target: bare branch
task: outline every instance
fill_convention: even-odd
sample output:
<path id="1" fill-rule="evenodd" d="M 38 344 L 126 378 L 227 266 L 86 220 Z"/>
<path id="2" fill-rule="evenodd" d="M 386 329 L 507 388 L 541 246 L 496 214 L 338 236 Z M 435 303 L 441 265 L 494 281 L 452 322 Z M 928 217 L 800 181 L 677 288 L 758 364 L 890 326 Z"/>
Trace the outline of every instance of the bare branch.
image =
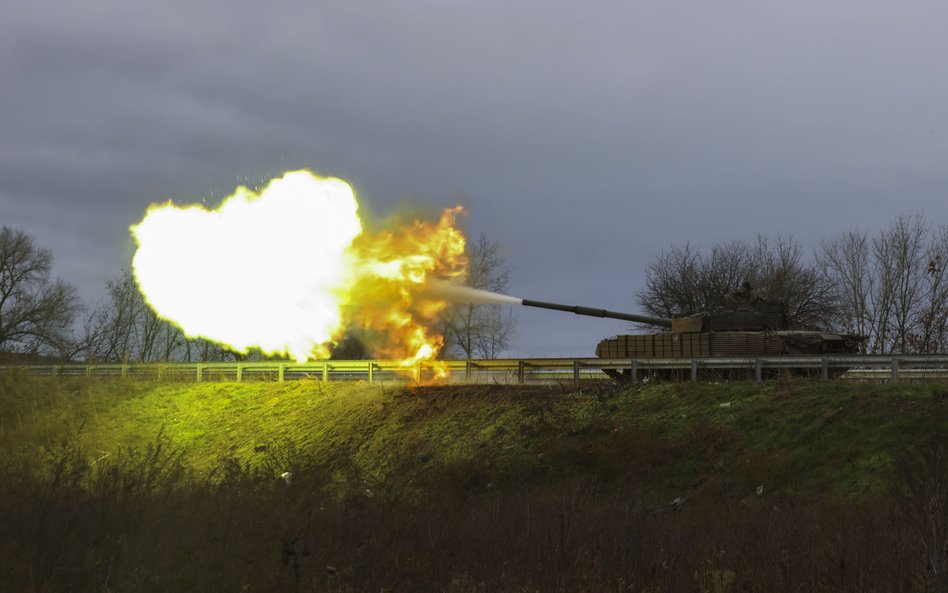
<path id="1" fill-rule="evenodd" d="M 71 325 L 81 307 L 74 287 L 60 280 L 50 280 L 53 258 L 51 252 L 36 246 L 34 238 L 24 232 L 3 226 L 0 230 L 0 351 L 12 351 L 29 352 L 50 351 L 59 354 L 70 351 Z"/>
<path id="2" fill-rule="evenodd" d="M 445 313 L 442 328 L 448 351 L 467 358 L 496 358 L 508 347 L 513 336 L 517 321 L 515 313 L 509 306 L 477 304 L 459 304 L 449 308 Z M 469 244 L 467 253 L 469 262 L 467 284 L 472 287 L 497 293 L 507 292 L 511 272 L 498 242 L 490 240 L 485 234 L 481 234 L 476 240 Z"/>

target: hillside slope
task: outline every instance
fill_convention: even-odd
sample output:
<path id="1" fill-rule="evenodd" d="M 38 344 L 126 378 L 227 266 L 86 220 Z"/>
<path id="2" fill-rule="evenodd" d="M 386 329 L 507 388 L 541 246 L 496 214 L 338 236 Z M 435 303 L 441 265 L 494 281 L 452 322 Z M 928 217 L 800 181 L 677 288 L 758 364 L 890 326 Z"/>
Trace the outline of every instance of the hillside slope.
<path id="1" fill-rule="evenodd" d="M 652 500 L 767 494 L 806 491 L 847 496 L 874 490 L 886 481 L 894 454 L 948 429 L 941 405 L 946 386 L 934 384 L 673 384 L 623 388 L 599 385 L 583 387 L 456 386 L 410 387 L 321 382 L 166 384 L 130 381 L 1 377 L 0 388 L 0 462 L 47 459 L 64 445 L 81 447 L 91 459 L 110 458 L 160 441 L 180 451 L 188 464 L 207 473 L 226 460 L 244 465 L 307 472 L 333 484 L 400 496 L 431 490 L 471 492 L 503 486 L 512 488 L 588 476 L 604 483 L 633 484 Z"/>

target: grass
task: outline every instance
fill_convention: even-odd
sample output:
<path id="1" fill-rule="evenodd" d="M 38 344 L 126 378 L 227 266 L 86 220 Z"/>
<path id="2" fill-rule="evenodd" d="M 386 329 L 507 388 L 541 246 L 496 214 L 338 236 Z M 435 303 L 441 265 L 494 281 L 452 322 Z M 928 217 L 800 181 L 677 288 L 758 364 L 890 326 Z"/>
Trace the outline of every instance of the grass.
<path id="1" fill-rule="evenodd" d="M 207 472 L 229 457 L 242 464 L 258 464 L 266 450 L 289 449 L 341 485 L 356 478 L 394 495 L 413 495 L 418 488 L 478 489 L 488 484 L 539 483 L 570 475 L 587 475 L 608 481 L 637 479 L 655 499 L 698 494 L 710 487 L 731 489 L 742 496 L 762 485 L 768 493 L 804 490 L 846 497 L 879 488 L 890 469 L 893 452 L 909 446 L 930 420 L 930 410 L 945 388 L 935 384 L 775 383 L 689 384 L 671 384 L 621 389 L 603 385 L 538 387 L 499 386 L 381 387 L 355 383 L 165 383 L 77 378 L 3 377 L 0 404 L 0 450 L 8 463 L 69 442 L 80 446 L 95 459 L 146 446 L 160 433 L 198 472 Z"/>
<path id="2" fill-rule="evenodd" d="M 384 387 L 353 383 L 163 383 L 96 379 L 2 376 L 0 384 L 0 590 L 21 591 L 517 591 L 934 591 L 948 588 L 948 463 L 943 384 L 770 383 L 670 384 L 621 388 L 612 385 Z"/>

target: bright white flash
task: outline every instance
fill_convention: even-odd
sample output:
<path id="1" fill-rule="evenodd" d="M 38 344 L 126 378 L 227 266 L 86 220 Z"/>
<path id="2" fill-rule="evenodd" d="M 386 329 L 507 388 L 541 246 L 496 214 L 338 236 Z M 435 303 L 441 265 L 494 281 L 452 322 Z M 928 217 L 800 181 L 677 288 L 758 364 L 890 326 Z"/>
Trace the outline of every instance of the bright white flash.
<path id="1" fill-rule="evenodd" d="M 353 279 L 348 271 L 347 249 L 362 230 L 357 202 L 350 186 L 340 179 L 319 177 L 307 171 L 295 171 L 271 182 L 258 194 L 242 186 L 215 211 L 199 206 L 178 207 L 170 202 L 151 207 L 142 222 L 131 228 L 139 246 L 133 261 L 134 274 L 146 299 L 158 314 L 178 324 L 189 337 L 203 337 L 225 344 L 242 353 L 254 346 L 269 354 L 288 353 L 300 362 L 320 352 L 339 333 L 342 323 L 340 309 Z"/>

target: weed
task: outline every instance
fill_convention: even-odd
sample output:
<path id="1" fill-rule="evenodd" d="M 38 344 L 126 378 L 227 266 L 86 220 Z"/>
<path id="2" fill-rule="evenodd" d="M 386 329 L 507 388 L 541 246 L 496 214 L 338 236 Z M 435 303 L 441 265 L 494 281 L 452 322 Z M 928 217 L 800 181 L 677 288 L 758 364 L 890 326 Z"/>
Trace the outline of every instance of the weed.
<path id="1" fill-rule="evenodd" d="M 945 589 L 948 495 L 944 400 L 936 386 L 845 386 L 825 384 L 662 385 L 624 389 L 477 386 L 417 388 L 411 393 L 347 385 L 254 383 L 212 386 L 33 379 L 22 384 L 3 383 L 0 438 L 6 452 L 0 464 L 0 591 L 452 591 L 828 591 L 936 591 Z"/>

